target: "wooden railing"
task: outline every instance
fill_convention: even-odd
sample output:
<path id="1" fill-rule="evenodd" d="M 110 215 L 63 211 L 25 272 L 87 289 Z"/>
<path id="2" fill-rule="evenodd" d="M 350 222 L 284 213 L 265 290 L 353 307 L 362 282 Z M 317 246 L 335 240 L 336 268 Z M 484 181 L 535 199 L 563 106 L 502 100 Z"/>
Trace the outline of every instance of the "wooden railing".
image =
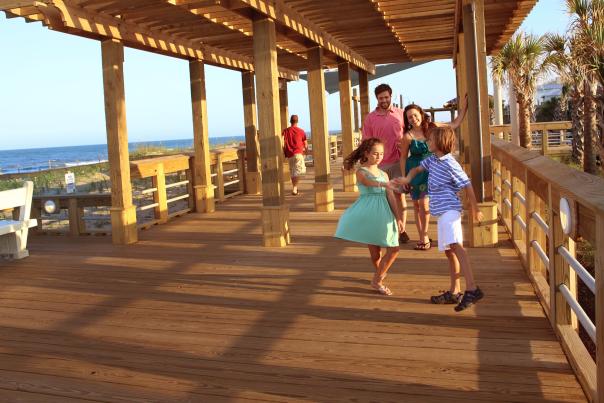
<path id="1" fill-rule="evenodd" d="M 571 121 L 560 121 L 558 122 L 539 122 L 530 124 L 531 134 L 531 141 L 533 148 L 540 151 L 541 155 L 565 155 L 570 154 L 571 150 L 572 134 L 571 130 L 572 126 Z M 490 128 L 491 135 L 509 142 L 512 136 L 510 123 L 505 125 L 491 125 Z"/>
<path id="2" fill-rule="evenodd" d="M 502 220 L 509 232 L 523 264 L 534 286 L 540 301 L 584 389 L 591 400 L 604 401 L 604 350 L 602 346 L 604 339 L 604 310 L 599 308 L 595 310 L 597 328 L 577 301 L 577 276 L 595 296 L 595 307 L 604 307 L 604 193 L 604 180 L 596 176 L 580 172 L 539 154 L 494 138 L 492 144 L 494 195 Z M 592 245 L 595 256 L 595 278 L 576 260 L 575 243 L 579 240 L 586 240 Z M 578 334 L 578 322 L 597 346 L 596 361 L 593 360 Z M 567 218 L 561 204 L 567 201 L 570 208 L 570 225 L 565 232 L 561 219 Z M 597 377 L 601 381 L 598 387 Z"/>
<path id="3" fill-rule="evenodd" d="M 172 155 L 163 157 L 151 158 L 131 162 L 131 178 L 137 190 L 133 192 L 133 202 L 137 209 L 137 225 L 139 229 L 144 229 L 156 224 L 162 224 L 177 216 L 185 214 L 194 209 L 193 190 L 193 157 L 189 155 Z M 33 231 L 39 233 L 52 233 L 63 232 L 61 222 L 68 221 L 69 235 L 111 234 L 109 210 L 111 203 L 111 195 L 107 193 L 101 194 L 75 194 L 34 196 L 32 208 L 32 217 L 38 218 L 40 225 Z M 211 150 L 212 183 L 215 187 L 215 197 L 219 202 L 243 193 L 245 184 L 245 148 Z M 56 207 L 56 212 L 49 214 L 44 212 L 44 204 L 50 200 Z"/>

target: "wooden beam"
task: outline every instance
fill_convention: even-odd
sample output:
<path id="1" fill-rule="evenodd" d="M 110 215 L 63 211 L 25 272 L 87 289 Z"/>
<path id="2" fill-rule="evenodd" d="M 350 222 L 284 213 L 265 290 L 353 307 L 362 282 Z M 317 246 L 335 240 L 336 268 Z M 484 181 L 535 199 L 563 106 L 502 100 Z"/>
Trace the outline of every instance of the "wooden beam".
<path id="1" fill-rule="evenodd" d="M 253 20 L 253 45 L 256 77 L 259 125 L 260 133 L 260 150 L 262 174 L 262 195 L 263 201 L 262 216 L 263 242 L 264 246 L 285 246 L 290 242 L 288 218 L 289 212 L 288 208 L 284 201 L 284 190 L 280 182 L 280 172 L 282 163 L 280 167 L 280 156 L 282 152 L 280 145 L 280 126 L 278 90 L 276 36 L 275 22 L 268 18 Z"/>
<path id="2" fill-rule="evenodd" d="M 97 13 L 67 4 L 62 0 L 45 0 L 45 2 L 32 2 L 45 17 L 45 24 L 54 30 L 101 40 L 108 39 L 115 39 L 121 41 L 127 46 L 187 60 L 204 60 L 206 64 L 237 70 L 254 71 L 253 59 L 236 53 L 164 33 L 159 30 L 150 29 L 106 14 Z M 298 73 L 292 70 L 281 68 L 278 76 L 292 80 L 298 80 Z"/>
<path id="3" fill-rule="evenodd" d="M 132 199 L 126 118 L 126 109 L 123 70 L 124 53 L 122 44 L 112 40 L 108 40 L 101 43 L 107 139 L 109 168 L 109 174 L 111 182 L 111 196 L 112 204 L 111 208 L 112 240 L 114 244 L 128 244 L 137 242 L 136 209 L 132 203 Z"/>
<path id="4" fill-rule="evenodd" d="M 192 109 L 194 148 L 194 188 L 195 208 L 198 213 L 210 213 L 215 211 L 215 202 L 214 187 L 211 180 L 211 167 L 208 122 L 205 82 L 205 71 L 204 62 L 197 60 L 191 60 L 189 64 Z"/>
<path id="5" fill-rule="evenodd" d="M 246 177 L 246 192 L 249 194 L 261 194 L 261 182 L 259 154 L 259 148 L 257 124 L 256 109 L 256 98 L 254 80 L 254 73 L 250 72 L 242 72 L 242 82 L 243 102 L 246 146 L 246 164 L 247 168 Z"/>
<path id="6" fill-rule="evenodd" d="M 360 130 L 359 117 L 359 102 L 360 98 L 359 98 L 357 89 L 355 87 L 353 90 L 352 102 L 353 100 L 353 116 L 354 128 L 354 132 L 358 132 Z"/>
<path id="7" fill-rule="evenodd" d="M 319 46 L 308 50 L 308 94 L 311 124 L 311 135 L 315 177 L 315 211 L 327 212 L 334 210 L 333 190 L 330 175 L 330 163 L 329 140 L 325 91 L 325 85 L 323 67 L 323 50 Z"/>
<path id="8" fill-rule="evenodd" d="M 375 72 L 375 65 L 353 50 L 349 47 L 327 33 L 317 25 L 313 23 L 289 6 L 282 0 L 231 0 L 230 5 L 243 4 L 251 8 L 256 12 L 269 17 L 274 20 L 280 25 L 298 34 L 323 48 L 338 57 L 349 62 L 360 69 L 367 71 L 373 75 Z"/>
<path id="9" fill-rule="evenodd" d="M 464 33 L 457 34 L 459 46 L 456 61 L 458 105 L 460 100 L 468 93 L 466 61 L 466 57 Z M 470 150 L 469 145 L 469 138 L 470 134 L 469 130 L 469 117 L 467 116 L 461 123 L 458 130 L 459 132 L 459 153 L 461 162 L 466 170 L 469 171 L 469 154 Z"/>
<path id="10" fill-rule="evenodd" d="M 364 120 L 370 112 L 369 90 L 368 77 L 367 72 L 363 71 L 358 71 L 359 79 L 360 101 L 361 114 L 360 118 L 361 126 L 364 124 Z"/>
<path id="11" fill-rule="evenodd" d="M 352 100 L 351 87 L 350 70 L 348 62 L 341 62 L 338 66 L 340 103 L 341 128 L 342 144 L 342 156 L 345 157 L 352 153 L 354 145 L 353 132 Z M 356 178 L 354 170 L 343 170 L 343 188 L 344 192 L 352 192 L 356 191 Z"/>

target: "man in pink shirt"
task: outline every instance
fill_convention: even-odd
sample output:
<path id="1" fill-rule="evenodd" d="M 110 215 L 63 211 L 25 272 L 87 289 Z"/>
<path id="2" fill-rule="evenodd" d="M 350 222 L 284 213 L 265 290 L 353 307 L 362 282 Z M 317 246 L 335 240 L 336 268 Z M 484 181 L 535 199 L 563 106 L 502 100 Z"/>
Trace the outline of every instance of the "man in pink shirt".
<path id="1" fill-rule="evenodd" d="M 384 143 L 384 156 L 379 168 L 388 174 L 389 178 L 391 179 L 403 176 L 400 167 L 400 152 L 398 147 L 399 141 L 403 138 L 404 124 L 404 110 L 394 107 L 391 103 L 392 90 L 390 86 L 386 84 L 381 84 L 374 89 L 378 104 L 377 108 L 372 112 L 368 114 L 364 121 L 362 129 L 364 139 L 373 137 L 378 138 Z M 395 195 L 398 202 L 398 207 L 402 213 L 403 230 L 399 237 L 399 242 L 404 243 L 408 242 L 409 238 L 405 230 L 406 222 L 406 201 L 402 194 L 395 192 Z"/>

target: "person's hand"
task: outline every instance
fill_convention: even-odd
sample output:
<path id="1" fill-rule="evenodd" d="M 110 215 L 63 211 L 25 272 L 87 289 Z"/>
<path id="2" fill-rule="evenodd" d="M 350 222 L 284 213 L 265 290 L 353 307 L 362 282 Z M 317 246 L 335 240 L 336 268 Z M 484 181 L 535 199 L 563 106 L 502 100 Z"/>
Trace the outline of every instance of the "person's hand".
<path id="1" fill-rule="evenodd" d="M 393 183 L 392 184 L 392 179 L 391 181 L 385 182 L 385 188 L 389 190 L 393 191 L 397 190 L 397 185 Z"/>
<path id="2" fill-rule="evenodd" d="M 484 220 L 484 217 L 482 212 L 478 210 L 475 210 L 473 214 L 474 221 L 480 223 Z"/>
<path id="3" fill-rule="evenodd" d="M 409 184 L 411 182 L 405 177 L 398 177 L 400 178 L 395 178 L 390 181 L 391 182 L 395 185 L 398 186 L 405 186 Z"/>
<path id="4" fill-rule="evenodd" d="M 397 222 L 398 232 L 401 233 L 405 230 L 404 229 L 403 223 L 401 219 L 397 219 L 396 222 Z"/>

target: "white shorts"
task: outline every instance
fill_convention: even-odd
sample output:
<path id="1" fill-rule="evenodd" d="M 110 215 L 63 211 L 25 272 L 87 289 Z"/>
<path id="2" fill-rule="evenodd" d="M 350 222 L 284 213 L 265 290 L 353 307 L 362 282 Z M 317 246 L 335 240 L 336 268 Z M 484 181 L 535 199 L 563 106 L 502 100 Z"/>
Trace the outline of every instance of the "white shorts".
<path id="1" fill-rule="evenodd" d="M 438 242 L 438 249 L 441 251 L 445 251 L 449 249 L 451 244 L 460 243 L 458 244 L 463 245 L 463 235 L 461 223 L 461 212 L 454 210 L 447 211 L 439 217 L 437 222 Z"/>
<path id="2" fill-rule="evenodd" d="M 298 177 L 306 173 L 305 159 L 303 154 L 294 154 L 294 156 L 288 159 L 290 172 L 290 177 Z"/>

